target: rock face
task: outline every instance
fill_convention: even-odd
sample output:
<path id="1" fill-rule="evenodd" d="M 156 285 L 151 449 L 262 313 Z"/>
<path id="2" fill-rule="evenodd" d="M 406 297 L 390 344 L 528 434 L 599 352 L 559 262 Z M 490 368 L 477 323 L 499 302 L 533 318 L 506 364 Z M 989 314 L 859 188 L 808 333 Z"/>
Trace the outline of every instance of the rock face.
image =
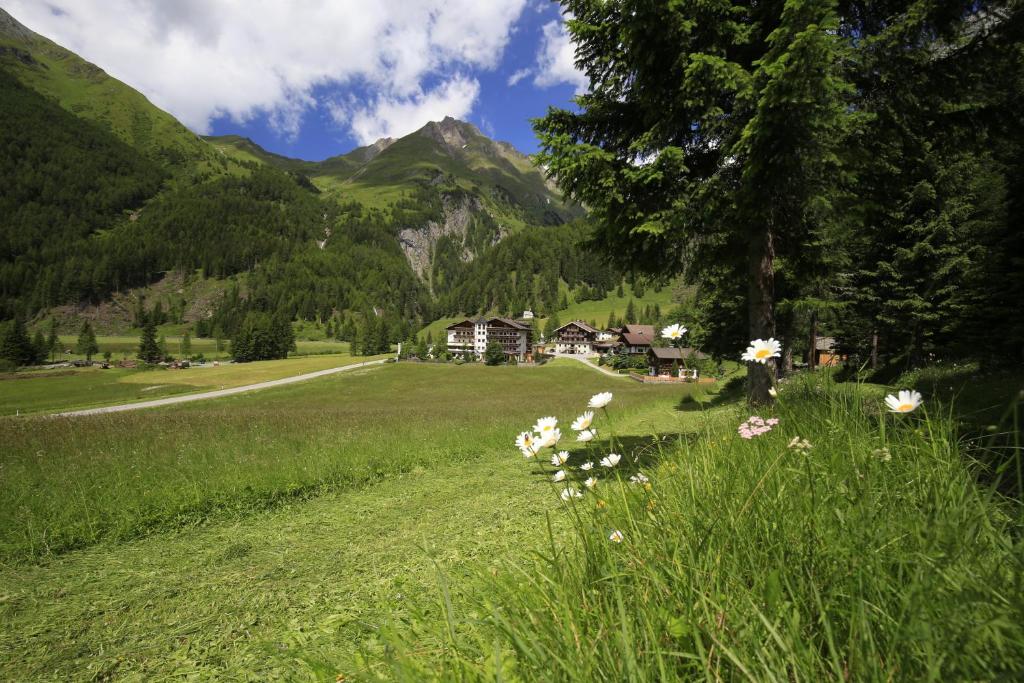
<path id="1" fill-rule="evenodd" d="M 462 194 L 454 198 L 446 195 L 442 199 L 443 221 L 430 221 L 423 227 L 402 229 L 399 233 L 399 242 L 414 271 L 422 278 L 429 281 L 429 274 L 434 246 L 442 236 L 456 237 L 458 241 L 463 243 L 475 215 L 486 211 L 480 200 L 476 197 Z M 469 248 L 463 247 L 461 257 L 463 261 L 472 261 L 473 255 Z"/>

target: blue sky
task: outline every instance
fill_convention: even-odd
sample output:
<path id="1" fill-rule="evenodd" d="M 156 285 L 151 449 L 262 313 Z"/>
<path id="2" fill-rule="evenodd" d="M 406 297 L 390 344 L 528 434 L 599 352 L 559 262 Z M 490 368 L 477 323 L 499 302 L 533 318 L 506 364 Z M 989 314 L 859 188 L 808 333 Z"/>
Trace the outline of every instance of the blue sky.
<path id="1" fill-rule="evenodd" d="M 0 0 L 3 7 L 28 27 L 75 52 L 136 89 L 199 134 L 240 134 L 251 138 L 266 149 L 283 155 L 315 160 L 337 155 L 384 136 L 399 137 L 448 114 L 472 122 L 489 136 L 509 142 L 528 154 L 538 146 L 529 119 L 543 115 L 549 105 L 566 106 L 587 83 L 573 65 L 573 48 L 566 35 L 558 4 L 545 0 L 305 0 L 301 3 L 271 0 Z"/>
<path id="2" fill-rule="evenodd" d="M 527 11 L 523 13 L 496 69 L 490 70 L 479 69 L 467 73 L 479 81 L 478 98 L 471 112 L 462 118 L 473 123 L 491 138 L 508 141 L 525 154 L 536 151 L 537 141 L 530 124 L 530 119 L 544 115 L 549 105 L 564 107 L 570 105 L 576 87 L 566 83 L 544 86 L 535 85 L 532 74 L 509 86 L 509 79 L 518 71 L 534 68 L 543 38 L 542 32 L 544 24 L 558 18 L 557 6 L 552 5 L 541 12 Z M 335 122 L 326 107 L 320 106 L 305 116 L 298 136 L 291 139 L 274 129 L 265 113 L 244 124 L 233 121 L 229 115 L 212 120 L 212 135 L 237 134 L 249 137 L 266 149 L 285 156 L 317 160 L 349 151 L 360 144 L 347 128 Z M 332 84 L 323 87 L 316 97 L 317 101 L 327 101 L 339 93 L 351 94 L 363 99 L 372 91 L 372 84 L 340 86 Z"/>

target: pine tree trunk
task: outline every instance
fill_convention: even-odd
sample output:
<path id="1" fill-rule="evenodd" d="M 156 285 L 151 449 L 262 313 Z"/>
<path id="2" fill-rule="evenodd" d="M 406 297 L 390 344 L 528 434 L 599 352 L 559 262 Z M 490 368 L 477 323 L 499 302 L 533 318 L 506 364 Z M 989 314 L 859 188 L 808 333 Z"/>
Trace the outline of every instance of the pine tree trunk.
<path id="1" fill-rule="evenodd" d="M 870 362 L 870 366 L 872 370 L 876 370 L 878 366 L 878 336 L 877 329 L 872 331 L 871 355 Z"/>
<path id="2" fill-rule="evenodd" d="M 751 238 L 748 255 L 748 315 L 750 336 L 752 340 L 760 338 L 765 339 L 775 336 L 774 310 L 774 277 L 773 266 L 774 250 L 770 228 L 765 228 L 754 233 Z M 748 400 L 753 405 L 769 403 L 770 399 L 769 389 L 773 386 L 773 376 L 776 368 L 774 359 L 770 359 L 766 364 L 752 362 L 748 364 Z"/>
<path id="3" fill-rule="evenodd" d="M 810 343 L 807 360 L 808 369 L 812 371 L 816 369 L 817 361 L 816 347 L 817 331 L 817 326 L 818 320 L 816 311 L 812 311 L 811 315 L 809 343 Z"/>

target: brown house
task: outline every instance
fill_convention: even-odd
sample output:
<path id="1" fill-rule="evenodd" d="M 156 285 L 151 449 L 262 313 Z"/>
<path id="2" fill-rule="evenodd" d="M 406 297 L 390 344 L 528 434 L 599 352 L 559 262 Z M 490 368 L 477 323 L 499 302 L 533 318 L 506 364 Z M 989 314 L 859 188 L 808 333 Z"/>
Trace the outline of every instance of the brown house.
<path id="1" fill-rule="evenodd" d="M 650 349 L 655 336 L 654 325 L 647 325 L 627 324 L 623 329 L 619 336 L 622 350 L 626 353 L 631 354 L 646 354 Z"/>
<path id="2" fill-rule="evenodd" d="M 831 367 L 838 366 L 840 362 L 846 360 L 846 357 L 838 353 L 835 338 L 831 337 L 817 336 L 815 342 L 815 365 L 818 367 Z"/>
<path id="3" fill-rule="evenodd" d="M 659 347 L 651 347 L 648 352 L 649 365 L 658 375 L 671 374 L 674 368 L 681 368 L 693 361 L 705 359 L 709 357 L 693 348 Z"/>
<path id="4" fill-rule="evenodd" d="M 555 353 L 576 354 L 589 354 L 593 352 L 599 331 L 584 322 L 576 320 L 555 329 L 553 342 Z"/>

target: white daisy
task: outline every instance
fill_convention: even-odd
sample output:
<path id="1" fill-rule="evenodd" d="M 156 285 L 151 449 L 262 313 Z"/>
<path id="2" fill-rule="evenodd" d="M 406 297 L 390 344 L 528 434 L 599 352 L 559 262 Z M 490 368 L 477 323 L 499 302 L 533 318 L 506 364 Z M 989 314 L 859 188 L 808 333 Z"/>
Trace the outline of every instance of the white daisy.
<path id="1" fill-rule="evenodd" d="M 898 413 L 907 413 L 911 412 L 921 405 L 923 399 L 921 394 L 915 390 L 900 390 L 897 396 L 890 394 L 885 397 L 885 402 L 891 412 Z"/>
<path id="2" fill-rule="evenodd" d="M 575 488 L 570 487 L 561 492 L 561 499 L 566 502 L 572 498 L 580 498 L 584 495 L 582 492 Z"/>
<path id="3" fill-rule="evenodd" d="M 553 482 L 557 483 L 565 480 L 567 476 L 565 470 L 558 470 L 553 477 Z"/>
<path id="4" fill-rule="evenodd" d="M 523 432 L 518 435 L 514 444 L 518 447 L 525 457 L 529 458 L 536 454 L 539 446 L 538 440 L 536 435 L 530 432 Z"/>
<path id="5" fill-rule="evenodd" d="M 610 392 L 604 392 L 593 395 L 588 404 L 588 407 L 597 409 L 606 407 L 611 401 L 614 395 Z"/>
<path id="6" fill-rule="evenodd" d="M 542 441 L 547 434 L 548 434 L 557 427 L 557 418 L 553 417 L 546 417 L 538 419 L 533 429 L 540 437 Z"/>
<path id="7" fill-rule="evenodd" d="M 580 465 L 580 469 L 584 471 L 588 471 L 592 469 L 594 465 L 592 461 L 588 461 Z"/>
<path id="8" fill-rule="evenodd" d="M 596 486 L 598 482 L 594 477 L 588 477 L 584 482 L 584 486 L 589 489 L 593 490 Z"/>
<path id="9" fill-rule="evenodd" d="M 618 530 L 614 530 L 609 536 L 609 541 L 616 543 L 622 543 L 624 539 L 624 536 L 622 532 Z"/>
<path id="10" fill-rule="evenodd" d="M 573 422 L 571 426 L 573 430 L 578 431 L 587 430 L 591 425 L 593 421 L 594 415 L 593 411 L 586 411 Z"/>
<path id="11" fill-rule="evenodd" d="M 605 467 L 610 468 L 614 467 L 621 461 L 621 455 L 612 453 L 600 460 L 600 464 Z"/>
<path id="12" fill-rule="evenodd" d="M 630 481 L 635 484 L 645 484 L 649 482 L 649 478 L 641 472 L 639 472 L 630 477 Z"/>
<path id="13" fill-rule="evenodd" d="M 756 362 L 765 364 L 769 358 L 779 357 L 781 353 L 781 344 L 773 338 L 769 338 L 768 340 L 758 339 L 751 341 L 745 353 L 741 356 L 742 360 L 749 362 Z"/>
<path id="14" fill-rule="evenodd" d="M 684 327 L 677 323 L 666 327 L 661 332 L 662 339 L 663 338 L 675 341 L 679 339 L 687 332 L 687 328 Z"/>
<path id="15" fill-rule="evenodd" d="M 568 451 L 560 451 L 553 455 L 551 459 L 552 465 L 557 467 L 562 465 L 568 460 L 569 456 Z"/>
<path id="16" fill-rule="evenodd" d="M 547 432 L 542 435 L 539 445 L 539 448 L 555 447 L 562 436 L 559 428 L 555 428 Z"/>
<path id="17" fill-rule="evenodd" d="M 597 429 L 588 429 L 590 430 L 585 430 L 579 433 L 577 437 L 577 441 L 584 442 L 588 442 L 592 440 L 596 437 L 597 433 Z"/>

